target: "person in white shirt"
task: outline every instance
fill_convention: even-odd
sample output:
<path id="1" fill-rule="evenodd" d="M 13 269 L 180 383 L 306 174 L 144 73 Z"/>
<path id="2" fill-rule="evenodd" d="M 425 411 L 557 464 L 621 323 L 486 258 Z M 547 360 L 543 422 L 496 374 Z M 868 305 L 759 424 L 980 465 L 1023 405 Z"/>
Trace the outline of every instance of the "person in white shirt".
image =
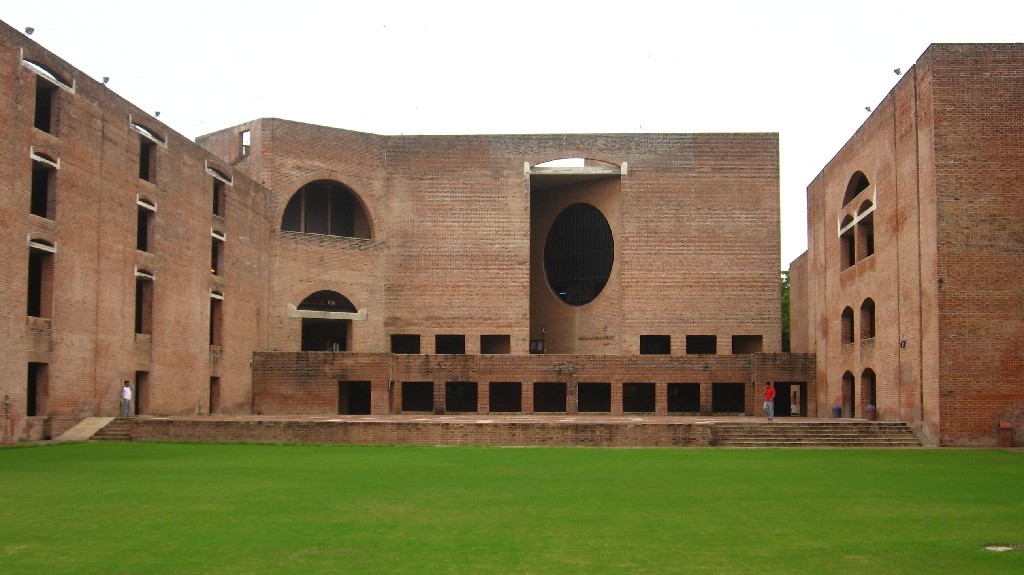
<path id="1" fill-rule="evenodd" d="M 130 410 L 132 395 L 132 390 L 127 380 L 124 380 L 121 392 L 121 417 L 130 417 Z"/>

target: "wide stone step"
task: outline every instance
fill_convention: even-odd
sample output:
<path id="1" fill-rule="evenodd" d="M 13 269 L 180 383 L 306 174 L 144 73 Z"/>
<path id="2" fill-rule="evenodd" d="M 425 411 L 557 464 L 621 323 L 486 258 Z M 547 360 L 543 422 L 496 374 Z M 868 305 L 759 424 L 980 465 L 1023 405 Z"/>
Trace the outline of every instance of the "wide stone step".
<path id="1" fill-rule="evenodd" d="M 91 437 L 95 440 L 112 441 L 132 441 L 132 424 L 130 420 L 126 418 L 115 418 Z"/>

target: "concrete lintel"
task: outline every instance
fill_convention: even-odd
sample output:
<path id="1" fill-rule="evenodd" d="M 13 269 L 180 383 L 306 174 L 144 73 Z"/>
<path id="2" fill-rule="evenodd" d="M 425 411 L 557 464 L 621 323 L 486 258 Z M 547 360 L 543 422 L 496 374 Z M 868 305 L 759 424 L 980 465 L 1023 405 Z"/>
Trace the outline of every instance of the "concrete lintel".
<path id="1" fill-rule="evenodd" d="M 300 310 L 293 304 L 288 303 L 287 306 L 287 316 L 297 318 L 327 319 L 340 320 L 367 321 L 367 310 L 364 308 L 354 313 L 348 312 L 333 312 L 304 310 Z"/>
<path id="2" fill-rule="evenodd" d="M 532 175 L 563 175 L 567 176 L 590 175 L 617 176 L 622 174 L 624 170 L 617 166 L 610 167 L 602 166 L 592 166 L 574 167 L 570 166 L 562 167 L 557 166 L 551 167 L 541 167 L 535 166 L 530 168 L 528 173 Z"/>

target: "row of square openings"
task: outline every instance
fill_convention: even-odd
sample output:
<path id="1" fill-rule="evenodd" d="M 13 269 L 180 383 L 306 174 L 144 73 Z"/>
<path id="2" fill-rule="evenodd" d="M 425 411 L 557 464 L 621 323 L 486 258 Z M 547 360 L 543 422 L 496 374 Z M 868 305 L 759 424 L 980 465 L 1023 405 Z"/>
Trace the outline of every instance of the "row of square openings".
<path id="1" fill-rule="evenodd" d="M 861 340 L 869 340 L 875 337 L 876 330 L 875 311 L 875 303 L 872 298 L 867 298 L 861 303 L 859 314 L 859 335 Z M 857 334 L 854 310 L 849 306 L 843 309 L 841 316 L 841 343 L 845 345 L 854 343 Z"/>
<path id="2" fill-rule="evenodd" d="M 671 354 L 671 335 L 641 335 L 640 340 L 640 354 Z M 686 339 L 686 354 L 717 354 L 717 335 L 688 335 Z M 435 354 L 466 354 L 465 335 L 435 335 Z M 415 334 L 392 334 L 391 339 L 391 353 L 400 354 L 421 354 L 420 336 Z M 511 354 L 510 337 L 506 335 L 480 335 L 480 354 Z M 759 335 L 732 336 L 732 354 L 761 353 L 763 348 L 763 338 Z M 544 353 L 543 340 L 532 340 L 530 346 L 531 353 Z"/>
<path id="3" fill-rule="evenodd" d="M 853 266 L 862 260 L 874 254 L 875 249 L 874 236 L 873 216 L 876 198 L 872 195 L 863 199 L 853 211 L 847 211 L 838 225 L 841 270 L 845 270 Z M 849 182 L 844 200 L 844 209 L 848 210 L 851 204 L 872 187 L 863 172 L 857 171 Z"/>
<path id="4" fill-rule="evenodd" d="M 566 413 L 569 399 L 568 386 L 565 382 L 537 382 L 524 384 L 520 382 L 491 382 L 487 384 L 487 405 L 482 405 L 478 382 L 448 382 L 441 384 L 411 381 L 401 383 L 401 412 L 435 412 L 435 385 L 444 385 L 444 413 L 523 413 L 524 391 L 532 393 L 533 413 Z M 578 413 L 611 413 L 612 386 L 621 386 L 622 408 L 624 413 L 656 413 L 656 383 L 625 383 L 621 384 L 584 382 L 576 385 Z M 369 414 L 371 407 L 371 383 L 367 381 L 340 381 L 338 391 L 338 413 L 343 414 Z M 668 383 L 667 388 L 667 412 L 671 414 L 701 414 L 701 385 L 697 383 Z M 746 385 L 742 383 L 712 383 L 711 411 L 715 413 L 745 413 Z"/>

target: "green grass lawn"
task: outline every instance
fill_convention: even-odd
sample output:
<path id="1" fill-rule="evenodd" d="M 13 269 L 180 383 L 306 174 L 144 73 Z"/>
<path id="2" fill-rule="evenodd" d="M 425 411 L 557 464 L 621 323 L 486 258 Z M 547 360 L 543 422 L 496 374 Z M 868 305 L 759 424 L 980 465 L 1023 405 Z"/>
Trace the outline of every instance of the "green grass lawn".
<path id="1" fill-rule="evenodd" d="M 124 443 L 93 443 L 0 448 L 0 573 L 632 573 L 1024 573 L 1024 550 L 999 554 L 981 550 L 986 543 L 1024 543 L 1024 453 L 994 450 L 813 450 L 457 448 Z"/>

